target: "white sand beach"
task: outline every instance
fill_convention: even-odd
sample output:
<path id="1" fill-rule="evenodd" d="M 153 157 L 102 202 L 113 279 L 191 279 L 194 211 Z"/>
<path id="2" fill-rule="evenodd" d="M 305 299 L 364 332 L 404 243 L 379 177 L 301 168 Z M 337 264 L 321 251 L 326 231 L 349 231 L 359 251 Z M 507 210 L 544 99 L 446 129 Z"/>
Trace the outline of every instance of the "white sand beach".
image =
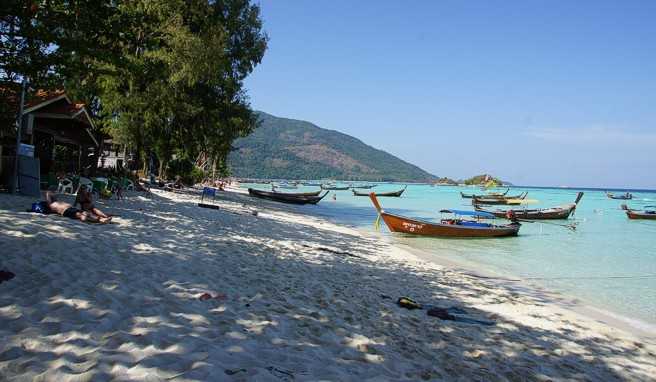
<path id="1" fill-rule="evenodd" d="M 98 207 L 117 216 L 110 225 L 87 224 L 61 217 L 23 212 L 35 199 L 0 194 L 0 267 L 17 275 L 0 286 L 0 381 L 161 381 L 286 381 L 445 380 L 516 381 L 539 380 L 641 381 L 656 380 L 656 340 L 633 334 L 572 311 L 555 294 L 465 274 L 450 267 L 433 264 L 389 243 L 305 214 L 307 207 L 287 206 L 231 192 L 217 193 L 218 210 L 197 207 L 198 193 L 155 192 L 149 197 L 132 192 L 125 201 L 98 201 Z M 444 320 L 426 315 L 426 310 L 406 310 L 395 303 L 402 296 L 444 308 L 458 307 L 469 319 L 495 322 L 491 325 Z M 199 299 L 206 292 L 211 298 Z"/>

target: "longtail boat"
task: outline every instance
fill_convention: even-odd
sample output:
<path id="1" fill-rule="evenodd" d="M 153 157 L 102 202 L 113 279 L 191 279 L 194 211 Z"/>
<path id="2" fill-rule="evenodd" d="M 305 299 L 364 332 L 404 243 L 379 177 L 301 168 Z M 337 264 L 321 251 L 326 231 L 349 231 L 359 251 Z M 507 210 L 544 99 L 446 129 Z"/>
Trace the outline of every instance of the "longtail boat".
<path id="1" fill-rule="evenodd" d="M 271 192 L 253 189 L 249 187 L 248 191 L 250 196 L 284 203 L 295 204 L 316 204 L 326 196 L 328 192 L 321 196 L 303 195 L 288 193 Z"/>
<path id="2" fill-rule="evenodd" d="M 626 208 L 626 213 L 628 218 L 633 220 L 633 219 L 656 220 L 656 206 L 645 206 L 643 210 L 635 210 Z"/>
<path id="3" fill-rule="evenodd" d="M 466 194 L 462 192 L 460 192 L 462 198 L 492 198 L 505 197 L 509 191 L 509 187 L 505 192 L 501 193 L 491 193 L 478 195 L 474 194 Z"/>
<path id="4" fill-rule="evenodd" d="M 371 189 L 377 186 L 376 184 L 371 184 L 369 185 L 361 185 L 352 187 L 352 189 Z"/>
<path id="5" fill-rule="evenodd" d="M 632 194 L 628 192 L 622 195 L 615 195 L 611 193 L 607 192 L 606 193 L 607 197 L 611 199 L 620 200 L 629 200 L 633 199 L 633 195 Z"/>
<path id="6" fill-rule="evenodd" d="M 333 186 L 323 185 L 320 187 L 324 190 L 341 191 L 348 190 L 352 187 L 348 186 L 342 187 Z"/>
<path id="7" fill-rule="evenodd" d="M 528 193 L 529 192 L 524 192 L 516 197 L 510 198 L 506 197 L 500 198 L 472 198 L 472 204 L 475 205 L 520 205 L 526 203 L 525 199 Z"/>
<path id="8" fill-rule="evenodd" d="M 544 220 L 567 219 L 575 210 L 584 193 L 583 192 L 579 192 L 574 203 L 549 208 L 539 209 L 515 209 L 503 210 L 499 209 L 493 210 L 487 210 L 475 205 L 476 211 L 487 212 L 499 218 L 507 218 L 511 212 L 515 218 L 527 220 Z"/>
<path id="9" fill-rule="evenodd" d="M 466 194 L 460 192 L 462 198 L 471 199 L 521 199 L 525 198 L 528 192 L 521 193 L 516 195 L 512 195 L 510 196 L 503 194 L 482 194 L 484 195 Z"/>
<path id="10" fill-rule="evenodd" d="M 289 193 L 285 192 L 284 195 L 301 196 L 318 196 L 322 191 L 323 190 L 320 190 L 312 192 L 294 193 Z M 272 191 L 275 192 L 276 192 L 276 187 L 272 187 Z"/>
<path id="11" fill-rule="evenodd" d="M 272 184 L 272 189 L 276 188 L 281 189 L 297 189 L 298 187 L 297 185 L 289 184 L 280 184 L 276 185 Z"/>
<path id="12" fill-rule="evenodd" d="M 391 192 L 373 193 L 378 197 L 400 197 L 404 192 L 407 188 L 407 186 L 406 186 L 402 189 L 397 191 Z M 355 190 L 352 190 L 355 197 L 356 196 L 370 196 L 370 193 L 363 192 L 359 192 Z"/>
<path id="13" fill-rule="evenodd" d="M 492 215 L 482 212 L 447 210 L 440 211 L 452 213 L 456 216 L 452 219 L 443 219 L 438 223 L 430 222 L 423 220 L 401 216 L 384 211 L 379 203 L 375 193 L 370 193 L 369 195 L 379 215 L 391 231 L 395 232 L 425 236 L 436 237 L 493 237 L 516 236 L 521 226 L 517 221 L 507 225 L 497 225 L 462 219 L 458 216 L 467 215 L 481 217 L 494 217 Z"/>

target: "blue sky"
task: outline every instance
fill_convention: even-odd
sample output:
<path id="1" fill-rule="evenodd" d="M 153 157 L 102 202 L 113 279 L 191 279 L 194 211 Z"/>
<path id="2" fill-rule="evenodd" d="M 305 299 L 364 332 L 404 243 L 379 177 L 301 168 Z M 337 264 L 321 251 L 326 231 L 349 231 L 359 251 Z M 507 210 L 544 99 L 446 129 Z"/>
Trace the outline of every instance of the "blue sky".
<path id="1" fill-rule="evenodd" d="M 487 171 L 517 184 L 656 188 L 656 1 L 342 1 L 309 1 L 261 0 L 262 14 L 270 42 L 266 56 L 246 83 L 253 107 L 277 116 L 307 120 L 319 126 L 347 133 L 419 166 L 436 175 L 463 178 Z"/>

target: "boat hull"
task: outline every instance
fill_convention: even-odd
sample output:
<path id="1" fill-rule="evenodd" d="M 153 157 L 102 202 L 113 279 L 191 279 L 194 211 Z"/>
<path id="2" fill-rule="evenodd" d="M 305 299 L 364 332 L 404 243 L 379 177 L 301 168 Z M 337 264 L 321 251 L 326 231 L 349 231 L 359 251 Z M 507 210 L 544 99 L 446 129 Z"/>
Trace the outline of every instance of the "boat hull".
<path id="1" fill-rule="evenodd" d="M 324 198 L 328 193 L 328 192 L 321 196 L 313 196 L 307 195 L 291 194 L 272 192 L 257 190 L 249 188 L 248 191 L 250 196 L 258 198 L 284 203 L 291 204 L 303 205 L 308 204 L 316 204 Z"/>
<path id="2" fill-rule="evenodd" d="M 319 196 L 322 191 L 323 190 L 319 190 L 319 191 L 312 192 L 298 193 L 278 193 L 281 194 L 293 196 Z M 275 189 L 272 191 L 277 193 Z"/>
<path id="3" fill-rule="evenodd" d="M 397 191 L 393 192 L 379 193 L 374 193 L 376 197 L 399 197 L 403 194 L 406 189 L 405 187 L 404 189 Z M 356 196 L 370 196 L 370 193 L 366 193 L 355 191 L 357 190 L 352 190 L 355 197 Z"/>
<path id="4" fill-rule="evenodd" d="M 636 220 L 656 220 L 656 213 L 650 213 L 642 211 L 627 210 L 626 213 L 629 219 Z"/>
<path id="5" fill-rule="evenodd" d="M 568 219 L 571 214 L 574 210 L 574 208 L 554 208 L 538 210 L 524 210 L 520 209 L 502 210 L 489 210 L 476 208 L 476 210 L 490 213 L 499 218 L 506 218 L 508 211 L 513 211 L 515 218 L 527 220 L 561 220 Z"/>
<path id="6" fill-rule="evenodd" d="M 614 195 L 610 193 L 608 193 L 606 194 L 609 199 L 618 200 L 631 200 L 633 199 L 633 195 L 632 194 L 624 195 Z"/>
<path id="7" fill-rule="evenodd" d="M 401 233 L 431 237 L 461 237 L 465 238 L 478 237 L 500 237 L 517 236 L 520 226 L 516 225 L 487 227 L 470 227 L 457 225 L 432 223 L 382 212 L 381 215 L 385 223 L 391 231 Z"/>
<path id="8" fill-rule="evenodd" d="M 508 193 L 510 189 L 507 189 L 506 191 L 502 193 L 498 193 L 480 194 L 481 195 L 473 194 L 466 194 L 462 192 L 460 192 L 462 198 L 466 198 L 470 199 L 475 198 L 491 198 L 489 199 L 498 198 L 504 198 L 509 199 L 522 197 L 520 196 L 524 194 L 520 194 L 515 196 L 507 196 Z"/>
<path id="9" fill-rule="evenodd" d="M 521 205 L 523 199 L 492 199 L 488 198 L 484 199 L 474 198 L 472 200 L 472 205 Z"/>
<path id="10" fill-rule="evenodd" d="M 528 194 L 528 191 L 523 193 L 515 196 L 494 196 L 490 197 L 474 196 L 471 198 L 474 205 L 478 204 L 493 205 L 517 205 L 521 204 L 521 200 L 524 200 Z"/>

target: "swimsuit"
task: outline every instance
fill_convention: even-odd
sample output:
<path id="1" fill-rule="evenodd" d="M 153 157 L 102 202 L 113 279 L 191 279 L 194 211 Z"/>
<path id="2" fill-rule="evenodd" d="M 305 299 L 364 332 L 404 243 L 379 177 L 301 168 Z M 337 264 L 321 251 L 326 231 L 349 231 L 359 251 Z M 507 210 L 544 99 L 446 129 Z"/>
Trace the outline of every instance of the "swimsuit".
<path id="1" fill-rule="evenodd" d="M 73 219 L 77 219 L 76 215 L 78 211 L 79 210 L 73 207 L 69 207 L 64 211 L 62 215 L 65 217 L 67 217 Z"/>

